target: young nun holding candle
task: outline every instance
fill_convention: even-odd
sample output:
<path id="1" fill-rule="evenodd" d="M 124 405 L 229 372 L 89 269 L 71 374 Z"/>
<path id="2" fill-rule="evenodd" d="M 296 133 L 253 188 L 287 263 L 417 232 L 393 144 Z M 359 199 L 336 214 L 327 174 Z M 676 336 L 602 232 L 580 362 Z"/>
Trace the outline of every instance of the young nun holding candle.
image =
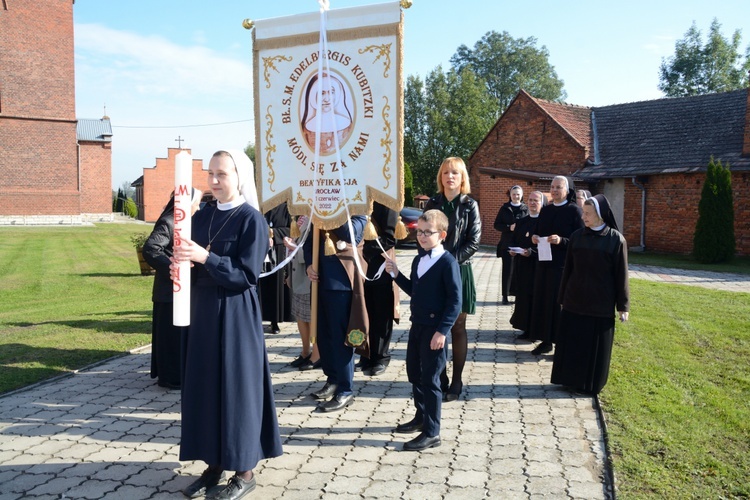
<path id="1" fill-rule="evenodd" d="M 224 500 L 242 498 L 255 488 L 256 481 L 252 470 L 260 460 L 282 455 L 282 448 L 275 408 L 272 383 L 263 332 L 257 286 L 264 259 L 269 248 L 269 227 L 259 211 L 251 161 L 242 150 L 217 151 L 209 161 L 208 185 L 216 200 L 203 208 L 192 219 L 192 240 L 181 239 L 181 245 L 175 246 L 172 268 L 173 280 L 177 277 L 178 262 L 192 261 L 190 321 L 183 343 L 184 360 L 180 461 L 201 460 L 209 464 L 203 474 L 182 492 L 190 498 L 201 496 Z M 217 488 L 226 470 L 237 472 L 223 488 Z"/>
<path id="2" fill-rule="evenodd" d="M 627 250 L 626 240 L 619 231 L 608 201 L 604 195 L 600 194 L 586 200 L 583 207 L 583 220 L 586 228 L 575 231 L 570 237 L 561 283 L 559 298 L 562 308 L 552 371 L 551 382 L 569 387 L 575 390 L 591 394 L 598 394 L 607 382 L 615 327 L 615 308 L 621 321 L 627 321 L 629 314 L 629 296 Z"/>

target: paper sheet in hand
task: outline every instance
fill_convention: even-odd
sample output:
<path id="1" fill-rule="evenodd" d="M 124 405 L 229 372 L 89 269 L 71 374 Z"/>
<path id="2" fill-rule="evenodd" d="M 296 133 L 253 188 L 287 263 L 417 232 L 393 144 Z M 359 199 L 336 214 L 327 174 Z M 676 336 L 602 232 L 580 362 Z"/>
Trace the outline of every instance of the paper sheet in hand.
<path id="1" fill-rule="evenodd" d="M 538 261 L 551 261 L 552 259 L 551 248 L 550 244 L 547 240 L 547 236 L 540 236 L 538 242 Z"/>
<path id="2" fill-rule="evenodd" d="M 508 248 L 509 251 L 514 252 L 518 254 L 525 254 L 526 249 L 519 247 L 512 246 Z"/>

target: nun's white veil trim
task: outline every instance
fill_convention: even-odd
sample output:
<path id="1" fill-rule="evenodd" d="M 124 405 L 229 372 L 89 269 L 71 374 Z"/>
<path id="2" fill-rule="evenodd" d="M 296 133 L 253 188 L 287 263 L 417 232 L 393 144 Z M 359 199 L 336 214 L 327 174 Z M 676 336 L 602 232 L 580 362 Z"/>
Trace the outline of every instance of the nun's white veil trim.
<path id="1" fill-rule="evenodd" d="M 226 149 L 225 151 L 232 157 L 238 174 L 239 182 L 239 190 L 248 204 L 258 210 L 260 210 L 259 200 L 255 183 L 254 174 L 254 166 L 252 162 L 245 152 L 239 149 Z"/>

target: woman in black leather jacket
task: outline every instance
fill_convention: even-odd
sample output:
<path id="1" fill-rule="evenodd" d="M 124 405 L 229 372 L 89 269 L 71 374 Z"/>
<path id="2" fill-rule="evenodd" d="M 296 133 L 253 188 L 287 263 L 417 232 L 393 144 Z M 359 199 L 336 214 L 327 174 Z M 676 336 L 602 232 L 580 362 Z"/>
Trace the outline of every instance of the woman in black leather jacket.
<path id="1" fill-rule="evenodd" d="M 474 314 L 476 305 L 476 290 L 471 263 L 471 259 L 478 248 L 481 235 L 481 221 L 478 203 L 468 195 L 470 191 L 470 183 L 467 169 L 463 160 L 457 157 L 449 157 L 444 160 L 437 175 L 437 185 L 439 193 L 432 197 L 425 206 L 425 210 L 434 209 L 440 210 L 448 216 L 449 226 L 444 245 L 445 250 L 451 253 L 459 263 L 462 285 L 462 311 L 451 329 L 451 340 L 453 355 L 453 374 L 449 385 L 446 370 L 440 375 L 445 401 L 455 401 L 460 396 L 463 386 L 461 378 L 467 355 L 468 344 L 466 328 L 466 314 Z"/>

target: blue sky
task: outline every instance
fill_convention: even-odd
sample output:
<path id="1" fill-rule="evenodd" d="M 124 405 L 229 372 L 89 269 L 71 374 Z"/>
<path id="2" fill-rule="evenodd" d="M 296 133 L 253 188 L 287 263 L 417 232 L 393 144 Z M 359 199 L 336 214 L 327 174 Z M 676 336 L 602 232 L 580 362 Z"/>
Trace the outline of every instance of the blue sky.
<path id="1" fill-rule="evenodd" d="M 194 158 L 208 159 L 216 149 L 243 147 L 254 137 L 252 102 L 252 36 L 241 25 L 243 18 L 264 19 L 318 11 L 318 0 L 223 0 L 215 2 L 188 0 L 78 0 L 74 3 L 77 112 L 78 118 L 100 118 L 105 108 L 114 128 L 112 184 L 115 188 L 142 175 L 143 168 L 154 167 L 156 157 L 166 157 L 168 147 L 177 147 L 178 135 L 185 140 L 181 146 L 192 149 Z M 536 37 L 538 47 L 545 46 L 572 104 L 596 106 L 660 98 L 657 73 L 662 59 L 673 55 L 675 44 L 695 21 L 705 38 L 713 18 L 719 19 L 725 38 L 743 27 L 742 53 L 750 43 L 750 15 L 750 3 L 746 0 L 663 0 L 616 2 L 573 0 L 480 1 L 414 0 L 414 5 L 405 12 L 405 42 L 404 73 L 424 76 L 440 64 L 447 70 L 450 58 L 461 43 L 471 47 L 488 31 L 507 31 L 515 38 Z M 378 0 L 330 0 L 331 9 L 372 4 Z"/>

